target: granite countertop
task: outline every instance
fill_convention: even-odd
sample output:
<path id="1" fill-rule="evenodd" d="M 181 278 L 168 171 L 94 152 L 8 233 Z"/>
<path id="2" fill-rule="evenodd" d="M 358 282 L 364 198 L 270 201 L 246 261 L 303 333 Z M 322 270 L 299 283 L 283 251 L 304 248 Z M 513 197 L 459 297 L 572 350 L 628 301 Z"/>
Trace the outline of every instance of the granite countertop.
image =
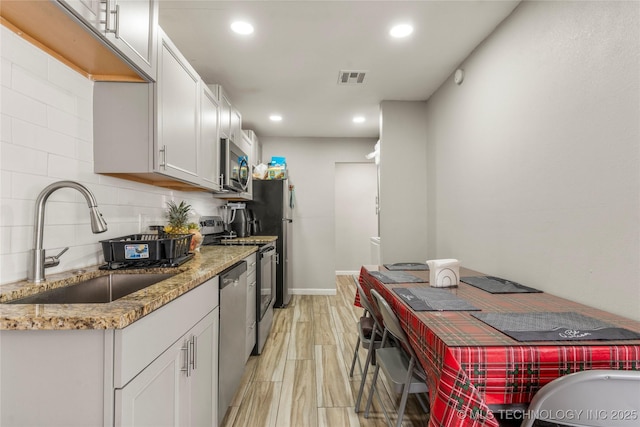
<path id="1" fill-rule="evenodd" d="M 226 245 L 253 245 L 260 244 L 258 245 L 274 242 L 277 240 L 277 236 L 249 236 L 251 237 L 246 237 L 227 239 L 222 242 Z"/>
<path id="2" fill-rule="evenodd" d="M 119 329 L 127 326 L 215 276 L 232 265 L 257 251 L 257 246 L 205 246 L 189 261 L 178 267 L 128 270 L 119 270 L 118 273 L 136 274 L 147 273 L 178 273 L 174 276 L 109 303 L 96 304 L 6 304 L 6 302 L 41 292 L 50 289 L 71 285 L 80 281 L 112 273 L 115 271 L 98 270 L 98 266 L 84 269 L 81 275 L 70 272 L 48 275 L 46 282 L 37 284 L 29 283 L 25 281 L 0 285 L 0 330 L 44 330 L 67 329 Z"/>

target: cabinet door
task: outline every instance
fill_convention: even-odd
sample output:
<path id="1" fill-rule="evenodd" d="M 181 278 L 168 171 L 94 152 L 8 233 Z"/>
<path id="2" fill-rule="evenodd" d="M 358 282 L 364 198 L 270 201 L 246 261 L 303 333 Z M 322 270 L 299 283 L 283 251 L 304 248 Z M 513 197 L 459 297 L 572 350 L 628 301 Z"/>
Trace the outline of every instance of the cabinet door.
<path id="1" fill-rule="evenodd" d="M 115 426 L 155 426 L 159 427 L 172 426 L 178 427 L 185 425 L 185 418 L 187 414 L 185 407 L 185 401 L 188 390 L 187 383 L 188 379 L 182 370 L 186 365 L 186 349 L 188 345 L 185 339 L 181 339 L 168 349 L 123 388 L 115 390 Z"/>
<path id="2" fill-rule="evenodd" d="M 98 35 L 109 44 L 141 72 L 153 82 L 156 78 L 156 40 L 158 16 L 158 3 L 154 0 L 56 0 L 62 5 L 80 19 L 91 30 Z"/>
<path id="3" fill-rule="evenodd" d="M 153 80 L 156 80 L 156 60 L 155 56 L 156 40 L 156 31 L 158 19 L 158 3 L 154 0 L 109 0 L 105 2 L 107 9 L 105 34 L 106 38 L 136 66 Z"/>
<path id="4" fill-rule="evenodd" d="M 200 163 L 199 168 L 201 178 L 204 186 L 216 191 L 220 190 L 219 169 L 219 139 L 218 135 L 219 123 L 219 105 L 213 93 L 201 81 L 200 116 L 200 155 L 198 159 Z"/>
<path id="5" fill-rule="evenodd" d="M 220 138 L 226 139 L 230 138 L 231 112 L 231 103 L 228 97 L 221 87 L 219 88 L 218 98 L 220 103 Z"/>
<path id="6" fill-rule="evenodd" d="M 218 349 L 219 309 L 217 308 L 191 330 L 193 346 L 195 351 L 193 372 L 190 378 L 190 418 L 188 426 L 216 426 L 218 421 L 217 407 L 218 403 Z"/>
<path id="7" fill-rule="evenodd" d="M 157 96 L 157 167 L 158 172 L 191 182 L 198 182 L 197 155 L 198 151 L 199 91 L 199 77 L 167 37 L 162 34 L 159 52 L 158 79 L 156 84 Z"/>
<path id="8" fill-rule="evenodd" d="M 236 109 L 232 107 L 231 109 L 230 126 L 230 132 L 229 139 L 234 142 L 238 145 L 242 145 L 242 139 L 243 137 L 241 127 L 242 123 L 241 116 L 240 112 Z"/>
<path id="9" fill-rule="evenodd" d="M 218 348 L 219 309 L 216 307 L 184 335 L 124 387 L 116 390 L 116 415 L 115 422 L 116 426 L 174 426 L 178 427 L 191 426 L 213 426 L 217 425 Z"/>

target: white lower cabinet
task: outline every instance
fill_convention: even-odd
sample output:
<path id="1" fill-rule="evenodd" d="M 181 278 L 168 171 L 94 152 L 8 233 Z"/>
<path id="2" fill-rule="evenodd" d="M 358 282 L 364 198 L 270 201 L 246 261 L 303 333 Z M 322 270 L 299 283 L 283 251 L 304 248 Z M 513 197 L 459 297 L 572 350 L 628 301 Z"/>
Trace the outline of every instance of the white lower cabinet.
<path id="1" fill-rule="evenodd" d="M 115 391 L 116 426 L 214 426 L 217 422 L 217 406 L 211 403 L 217 401 L 217 353 L 217 345 L 219 314 L 220 309 L 216 308 L 171 346 L 122 389 Z"/>
<path id="2" fill-rule="evenodd" d="M 148 426 L 213 427 L 218 425 L 217 401 L 218 395 L 219 277 L 214 277 L 181 296 L 122 329 L 60 330 L 0 330 L 0 402 L 0 425 L 16 427 L 51 426 Z"/>

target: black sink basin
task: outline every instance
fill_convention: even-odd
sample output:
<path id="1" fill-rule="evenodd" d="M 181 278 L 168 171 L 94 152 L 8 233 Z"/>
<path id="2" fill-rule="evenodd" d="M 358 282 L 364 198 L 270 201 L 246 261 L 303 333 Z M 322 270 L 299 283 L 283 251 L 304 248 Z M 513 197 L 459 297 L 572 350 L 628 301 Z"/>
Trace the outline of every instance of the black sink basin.
<path id="1" fill-rule="evenodd" d="M 109 303 L 132 293 L 169 278 L 175 274 L 127 274 L 113 273 L 108 275 L 98 277 L 86 280 L 76 284 L 46 291 L 30 296 L 7 302 L 7 304 L 68 304 L 91 303 Z"/>

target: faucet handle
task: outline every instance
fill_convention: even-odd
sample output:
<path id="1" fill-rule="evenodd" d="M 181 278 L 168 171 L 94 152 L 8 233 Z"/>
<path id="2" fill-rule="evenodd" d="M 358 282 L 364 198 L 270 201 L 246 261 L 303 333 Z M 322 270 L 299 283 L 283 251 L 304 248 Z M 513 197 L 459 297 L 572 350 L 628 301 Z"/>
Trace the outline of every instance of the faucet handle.
<path id="1" fill-rule="evenodd" d="M 69 247 L 66 247 L 56 255 L 46 257 L 45 260 L 44 266 L 45 268 L 52 267 L 59 265 L 60 261 L 60 257 L 67 251 L 68 251 Z"/>

